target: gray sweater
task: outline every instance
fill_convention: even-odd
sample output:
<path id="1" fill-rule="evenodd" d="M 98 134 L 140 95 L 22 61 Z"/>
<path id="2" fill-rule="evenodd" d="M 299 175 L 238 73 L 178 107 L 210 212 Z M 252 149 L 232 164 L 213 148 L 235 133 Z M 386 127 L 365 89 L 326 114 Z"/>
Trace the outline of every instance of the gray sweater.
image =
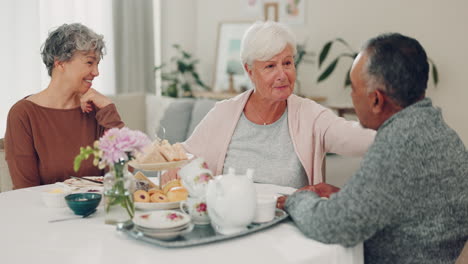
<path id="1" fill-rule="evenodd" d="M 440 110 L 433 107 L 430 99 L 426 98 L 402 110 L 391 117 L 379 128 L 375 140 L 364 157 L 360 168 L 345 186 L 328 200 L 321 199 L 313 192 L 301 191 L 290 196 L 285 207 L 298 227 L 305 235 L 324 243 L 335 243 L 347 246 L 353 246 L 364 241 L 365 263 L 454 263 L 468 237 L 468 156 L 465 146 L 458 136 L 443 120 Z"/>

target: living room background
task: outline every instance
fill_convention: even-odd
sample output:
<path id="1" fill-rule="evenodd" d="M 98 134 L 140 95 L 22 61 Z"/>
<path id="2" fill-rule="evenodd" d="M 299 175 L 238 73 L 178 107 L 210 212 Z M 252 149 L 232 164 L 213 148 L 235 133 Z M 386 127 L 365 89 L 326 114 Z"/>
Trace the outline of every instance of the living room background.
<path id="1" fill-rule="evenodd" d="M 430 81 L 427 93 L 433 100 L 435 105 L 440 106 L 447 121 L 460 135 L 464 142 L 468 142 L 468 124 L 465 117 L 465 102 L 468 97 L 468 91 L 465 87 L 468 82 L 468 76 L 465 64 L 468 59 L 468 53 L 464 52 L 468 38 L 466 33 L 468 2 L 461 0 L 446 2 L 438 0 L 390 1 L 356 0 L 348 1 L 304 0 L 305 18 L 304 23 L 290 25 L 297 36 L 299 43 L 306 43 L 306 50 L 317 53 L 326 41 L 339 37 L 345 39 L 356 51 L 364 41 L 380 33 L 394 31 L 409 35 L 419 40 L 438 67 L 440 80 L 436 88 Z M 211 86 L 214 77 L 218 28 L 219 23 L 229 21 L 254 21 L 264 19 L 263 10 L 256 12 L 246 12 L 245 6 L 248 0 L 144 0 L 142 1 L 125 1 L 131 3 L 145 2 L 152 4 L 153 15 L 151 24 L 153 36 L 145 38 L 150 42 L 150 62 L 145 61 L 151 80 L 135 83 L 145 77 L 128 80 L 126 86 L 133 86 L 142 93 L 154 93 L 154 79 L 152 66 L 168 61 L 174 54 L 172 44 L 178 44 L 201 60 L 197 66 L 203 80 Z M 12 104 L 23 97 L 36 92 L 44 88 L 43 77 L 45 70 L 40 59 L 39 48 L 52 24 L 44 24 L 39 17 L 40 6 L 54 0 L 0 0 L 0 27 L 3 34 L 1 44 L 5 59 L 0 69 L 3 84 L 0 90 L 0 135 L 4 133 L 6 116 Z M 350 63 L 343 61 L 338 64 L 336 73 L 327 81 L 317 84 L 318 69 L 316 64 L 303 64 L 299 70 L 302 92 L 307 95 L 327 97 L 326 104 L 339 104 L 350 105 L 349 89 L 343 89 L 343 78 Z M 109 85 L 95 85 L 99 90 L 108 94 L 133 91 L 126 88 L 120 90 L 117 79 L 127 74 L 127 72 L 112 76 L 113 44 L 111 40 L 115 37 L 115 31 L 107 31 L 102 27 L 93 24 L 89 26 L 106 37 L 109 52 L 101 63 L 101 75 L 97 80 L 104 82 L 105 78 L 110 78 Z M 100 18 L 109 17 L 110 11 L 97 8 L 112 0 L 100 0 L 87 3 L 81 0 L 79 5 L 84 13 L 89 15 L 96 11 Z M 128 19 L 129 6 L 123 6 L 122 21 Z M 332 49 L 332 55 L 336 55 L 344 51 L 337 46 Z M 72 17 L 63 13 L 63 23 L 72 21 Z M 129 55 L 120 56 L 123 63 L 130 61 Z M 77 11 L 78 7 L 72 7 L 69 3 L 67 11 Z M 262 4 L 266 2 L 279 2 L 274 0 L 258 2 Z M 161 10 L 161 14 L 156 16 L 157 10 Z M 67 3 L 74 0 L 58 1 Z M 134 43 L 142 41 L 138 38 Z M 103 72 L 109 67 L 108 72 Z"/>

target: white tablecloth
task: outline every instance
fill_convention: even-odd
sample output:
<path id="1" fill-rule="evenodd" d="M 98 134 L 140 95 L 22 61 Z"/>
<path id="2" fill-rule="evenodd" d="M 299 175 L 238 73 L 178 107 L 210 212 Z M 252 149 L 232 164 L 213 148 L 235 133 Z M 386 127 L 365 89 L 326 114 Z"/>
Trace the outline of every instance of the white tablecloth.
<path id="1" fill-rule="evenodd" d="M 156 246 L 132 239 L 116 231 L 115 226 L 104 224 L 104 212 L 103 207 L 99 207 L 97 213 L 91 218 L 49 223 L 48 220 L 65 217 L 74 215 L 69 208 L 48 208 L 42 203 L 40 192 L 51 186 L 38 187 L 0 193 L 0 263 L 69 263 L 90 264 L 97 263 L 101 264 L 108 263 L 116 264 L 121 263 L 130 264 L 145 263 L 201 263 L 205 264 L 212 263 L 258 263 L 315 263 L 326 264 L 330 263 L 363 264 L 363 248 L 362 244 L 352 248 L 346 248 L 339 245 L 328 245 L 315 241 L 304 236 L 290 220 L 283 222 L 268 229 L 242 237 L 215 243 L 186 248 L 170 249 Z M 290 193 L 293 189 L 269 185 L 257 185 L 257 191 L 273 193 L 277 192 Z"/>

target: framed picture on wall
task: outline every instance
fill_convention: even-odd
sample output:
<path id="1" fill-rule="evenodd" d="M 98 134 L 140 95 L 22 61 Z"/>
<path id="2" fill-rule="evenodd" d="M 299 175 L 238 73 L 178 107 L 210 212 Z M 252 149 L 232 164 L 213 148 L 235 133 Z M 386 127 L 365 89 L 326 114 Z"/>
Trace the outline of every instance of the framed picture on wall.
<path id="1" fill-rule="evenodd" d="M 214 77 L 213 90 L 217 92 L 232 92 L 230 93 L 242 92 L 250 87 L 250 82 L 248 77 L 243 68 L 240 58 L 240 47 L 242 38 L 246 30 L 251 26 L 252 22 L 220 22 L 218 29 L 218 35 L 216 57 L 216 63 Z"/>

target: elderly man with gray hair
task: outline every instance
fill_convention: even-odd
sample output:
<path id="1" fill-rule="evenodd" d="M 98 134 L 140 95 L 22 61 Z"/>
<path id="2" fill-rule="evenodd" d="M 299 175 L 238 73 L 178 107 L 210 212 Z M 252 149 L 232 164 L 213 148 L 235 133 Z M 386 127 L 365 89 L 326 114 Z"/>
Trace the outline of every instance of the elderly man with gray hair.
<path id="1" fill-rule="evenodd" d="M 206 116 L 183 145 L 188 152 L 205 159 L 209 168 L 217 175 L 227 172 L 228 167 L 236 168 L 238 173 L 244 173 L 249 168 L 255 169 L 254 182 L 274 184 L 299 188 L 309 184 L 315 184 L 323 181 L 321 166 L 326 152 L 362 156 L 374 139 L 375 131 L 363 128 L 356 122 L 346 120 L 337 116 L 330 110 L 308 99 L 302 98 L 293 94 L 296 78 L 294 59 L 296 52 L 296 40 L 291 30 L 282 24 L 270 21 L 254 23 L 245 33 L 241 45 L 241 57 L 244 69 L 251 81 L 253 88 L 231 99 L 219 102 L 215 106 Z"/>
<path id="2" fill-rule="evenodd" d="M 354 62 L 350 75 L 352 86 L 351 96 L 359 119 L 364 126 L 378 131 L 375 140 L 364 157 L 359 170 L 341 190 L 326 184 L 304 187 L 286 199 L 285 207 L 297 225 L 307 236 L 325 243 L 337 243 L 346 246 L 353 246 L 364 241 L 365 263 L 454 263 L 468 237 L 468 156 L 464 145 L 456 133 L 444 122 L 440 109 L 433 107 L 431 100 L 425 97 L 429 68 L 425 51 L 416 39 L 394 33 L 381 35 L 368 41 Z M 281 198 L 279 207 L 285 201 Z"/>

